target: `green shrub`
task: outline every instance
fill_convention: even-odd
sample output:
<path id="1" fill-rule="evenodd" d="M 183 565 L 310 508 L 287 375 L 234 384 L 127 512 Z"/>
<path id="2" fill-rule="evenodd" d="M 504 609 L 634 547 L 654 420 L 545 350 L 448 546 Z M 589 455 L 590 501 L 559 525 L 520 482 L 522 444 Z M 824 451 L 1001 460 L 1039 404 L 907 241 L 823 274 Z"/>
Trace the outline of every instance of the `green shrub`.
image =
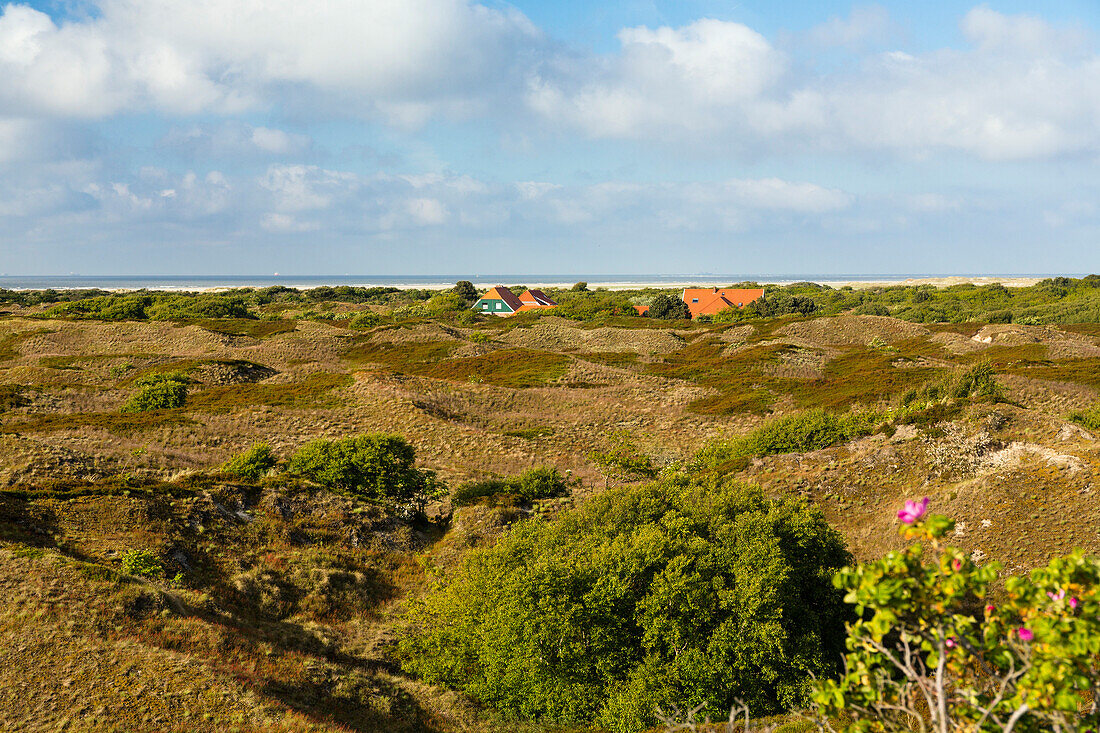
<path id="1" fill-rule="evenodd" d="M 137 380 L 133 383 L 139 388 L 121 409 L 123 413 L 143 412 L 155 410 L 173 409 L 185 406 L 187 395 L 187 386 L 191 379 L 179 373 L 148 375 Z"/>
<path id="2" fill-rule="evenodd" d="M 156 554 L 147 550 L 130 550 L 123 555 L 121 563 L 122 571 L 127 574 L 140 576 L 153 579 L 163 576 L 163 564 Z"/>
<path id="3" fill-rule="evenodd" d="M 223 464 L 222 471 L 252 481 L 260 480 L 276 463 L 276 459 L 269 444 L 265 443 L 259 443 L 252 446 L 247 450 L 233 457 Z"/>
<path id="4" fill-rule="evenodd" d="M 815 409 L 770 420 L 746 435 L 713 442 L 704 447 L 695 457 L 694 462 L 697 468 L 714 469 L 727 462 L 750 457 L 818 450 L 849 441 L 872 433 L 882 420 L 882 415 L 876 412 L 850 412 L 838 414 L 819 409 Z"/>
<path id="5" fill-rule="evenodd" d="M 376 433 L 347 437 L 333 441 L 321 439 L 306 444 L 292 455 L 288 464 L 288 471 L 292 474 L 304 477 L 326 486 L 372 501 L 389 501 L 412 505 L 419 510 L 430 499 L 441 495 L 443 491 L 433 472 L 415 468 L 415 450 L 401 436 Z"/>
<path id="6" fill-rule="evenodd" d="M 1100 429 L 1100 403 L 1084 411 L 1078 411 L 1070 414 L 1069 419 L 1087 429 L 1096 431 Z"/>
<path id="7" fill-rule="evenodd" d="M 983 362 L 956 374 L 948 390 L 949 395 L 956 399 L 984 398 L 996 401 L 1002 399 L 1004 392 L 1003 388 L 996 378 L 992 364 L 988 362 Z"/>
<path id="8" fill-rule="evenodd" d="M 674 320 L 682 320 L 691 318 L 691 312 L 687 304 L 681 299 L 672 295 L 661 293 L 654 297 L 650 305 L 648 313 L 651 318 Z"/>
<path id="9" fill-rule="evenodd" d="M 358 313 L 348 320 L 348 325 L 357 329 L 365 329 L 372 328 L 382 323 L 382 317 L 375 313 L 368 311 Z"/>
<path id="10" fill-rule="evenodd" d="M 838 534 L 828 526 L 820 512 L 789 500 L 768 500 L 756 489 L 737 484 L 691 486 L 663 483 L 607 491 L 549 521 L 534 519 L 518 523 L 493 547 L 472 552 L 462 570 L 415 607 L 398 647 L 405 669 L 430 682 L 459 688 L 474 699 L 515 715 L 574 724 L 595 724 L 613 731 L 638 731 L 655 724 L 655 706 L 673 701 L 724 718 L 736 698 L 763 714 L 804 703 L 810 674 L 830 674 L 842 652 L 847 611 L 830 577 L 850 559 Z"/>
<path id="11" fill-rule="evenodd" d="M 999 579 L 1000 563 L 975 564 L 969 552 L 941 543 L 955 525 L 948 517 L 924 515 L 928 499 L 921 502 L 909 502 L 899 514 L 903 537 L 920 541 L 901 551 L 890 552 L 881 560 L 842 570 L 834 581 L 861 616 L 849 631 L 844 676 L 817 684 L 814 695 L 822 719 L 847 720 L 841 730 L 855 732 L 912 730 L 916 720 L 924 731 L 1094 731 L 1100 720 L 1094 692 L 1100 688 L 1100 561 L 1075 553 L 1023 575 Z"/>
<path id="12" fill-rule="evenodd" d="M 452 492 L 451 499 L 455 507 L 471 504 L 481 498 L 500 495 L 511 495 L 526 501 L 559 497 L 568 495 L 569 489 L 566 479 L 553 467 L 540 467 L 530 469 L 517 476 L 504 479 L 490 479 L 467 482 L 458 487 Z"/>

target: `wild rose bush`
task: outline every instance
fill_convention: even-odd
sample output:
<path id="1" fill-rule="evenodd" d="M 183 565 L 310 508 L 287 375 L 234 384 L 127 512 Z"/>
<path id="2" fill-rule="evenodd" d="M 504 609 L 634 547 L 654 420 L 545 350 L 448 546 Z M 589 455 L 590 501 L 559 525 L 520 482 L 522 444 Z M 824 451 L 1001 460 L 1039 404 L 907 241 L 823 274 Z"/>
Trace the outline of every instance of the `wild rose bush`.
<path id="1" fill-rule="evenodd" d="M 928 499 L 909 503 L 898 513 L 903 537 L 919 541 L 878 561 L 841 570 L 834 580 L 862 619 L 849 628 L 844 674 L 838 679 L 818 682 L 814 694 L 821 727 L 833 731 L 1069 731 L 1100 730 L 1100 561 L 1075 552 L 1025 576 L 1005 577 L 1002 591 L 993 593 L 1002 566 L 996 563 L 978 565 L 964 552 L 941 542 L 955 524 L 947 517 L 927 514 Z"/>

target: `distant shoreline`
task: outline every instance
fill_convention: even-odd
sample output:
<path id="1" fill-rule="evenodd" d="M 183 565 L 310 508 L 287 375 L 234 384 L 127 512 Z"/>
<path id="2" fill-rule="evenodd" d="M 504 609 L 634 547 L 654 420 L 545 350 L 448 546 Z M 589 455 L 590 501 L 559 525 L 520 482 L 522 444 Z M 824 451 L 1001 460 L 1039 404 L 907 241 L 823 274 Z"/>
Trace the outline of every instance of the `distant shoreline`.
<path id="1" fill-rule="evenodd" d="M 496 285 L 510 285 L 521 282 L 530 287 L 553 288 L 569 288 L 579 281 L 586 281 L 589 289 L 604 288 L 611 290 L 644 289 L 679 289 L 687 287 L 727 287 L 740 281 L 755 281 L 764 285 L 779 286 L 800 282 L 812 282 L 834 288 L 866 289 L 883 287 L 928 285 L 942 287 L 971 283 L 980 286 L 996 282 L 1008 287 L 1028 287 L 1051 275 L 808 275 L 739 276 L 734 275 L 630 276 L 609 276 L 584 278 L 576 276 L 540 276 L 504 275 L 491 278 L 457 276 L 454 280 L 442 277 L 315 276 L 299 277 L 257 276 L 234 277 L 202 276 L 133 277 L 59 276 L 0 276 L 0 288 L 16 291 L 52 289 L 57 290 L 97 289 L 120 293 L 144 290 L 171 292 L 215 292 L 243 288 L 261 288 L 281 285 L 302 290 L 320 287 L 387 287 L 438 290 L 451 288 L 457 279 L 470 279 L 480 291 Z"/>

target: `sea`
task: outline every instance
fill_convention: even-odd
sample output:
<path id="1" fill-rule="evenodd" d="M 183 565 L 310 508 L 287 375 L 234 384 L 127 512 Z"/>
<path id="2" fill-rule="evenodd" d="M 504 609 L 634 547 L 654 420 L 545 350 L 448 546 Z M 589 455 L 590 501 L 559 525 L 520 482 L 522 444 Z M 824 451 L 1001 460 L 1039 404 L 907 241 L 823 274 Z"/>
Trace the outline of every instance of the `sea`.
<path id="1" fill-rule="evenodd" d="M 828 284 L 872 282 L 898 282 L 947 279 L 969 279 L 980 282 L 1038 279 L 1054 276 L 1049 274 L 851 274 L 841 273 L 819 274 L 686 273 L 678 274 L 478 274 L 463 273 L 446 275 L 224 275 L 0 275 L 0 288 L 12 290 L 69 289 L 200 291 L 277 286 L 306 289 L 324 286 L 345 286 L 441 289 L 451 287 L 459 280 L 469 280 L 478 288 L 521 283 L 530 287 L 561 287 L 584 281 L 592 288 L 628 289 L 645 287 L 724 286 L 747 281 L 779 285 L 808 281 Z"/>

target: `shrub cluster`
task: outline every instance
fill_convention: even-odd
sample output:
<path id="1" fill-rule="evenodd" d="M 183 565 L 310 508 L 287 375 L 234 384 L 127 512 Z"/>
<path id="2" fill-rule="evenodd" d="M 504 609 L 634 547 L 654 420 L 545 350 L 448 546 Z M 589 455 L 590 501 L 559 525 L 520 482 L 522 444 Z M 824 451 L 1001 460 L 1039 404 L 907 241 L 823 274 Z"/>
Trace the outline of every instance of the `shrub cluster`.
<path id="1" fill-rule="evenodd" d="M 276 459 L 269 444 L 262 442 L 254 445 L 245 451 L 229 459 L 220 469 L 224 472 L 251 481 L 257 481 L 276 465 Z"/>
<path id="2" fill-rule="evenodd" d="M 566 479 L 554 467 L 540 467 L 527 470 L 518 476 L 467 482 L 458 486 L 451 494 L 452 503 L 456 506 L 463 506 L 471 504 L 482 498 L 507 496 L 528 502 L 533 500 L 562 497 L 568 495 L 569 489 Z"/>
<path id="3" fill-rule="evenodd" d="M 462 569 L 416 607 L 398 648 L 405 668 L 430 682 L 459 688 L 475 699 L 516 715 L 576 724 L 593 722 L 612 731 L 638 731 L 655 724 L 655 704 L 675 700 L 723 718 L 736 698 L 765 713 L 804 703 L 811 674 L 832 674 L 843 648 L 844 623 L 849 613 L 831 582 L 832 573 L 850 560 L 839 535 L 827 525 L 820 512 L 793 501 L 765 499 L 758 490 L 734 483 L 708 486 L 665 482 L 610 490 L 550 521 L 530 520 L 518 524 L 493 547 L 473 552 Z"/>
<path id="4" fill-rule="evenodd" d="M 141 377 L 133 383 L 138 389 L 121 409 L 122 412 L 144 412 L 154 410 L 174 409 L 184 406 L 186 402 L 188 385 L 191 380 L 179 372 L 154 374 Z"/>
<path id="5" fill-rule="evenodd" d="M 161 577 L 164 572 L 163 564 L 156 554 L 147 550 L 131 550 L 124 554 L 121 561 L 122 571 L 127 574 L 153 579 Z"/>
<path id="6" fill-rule="evenodd" d="M 885 417 L 881 413 L 870 411 L 856 411 L 837 414 L 819 408 L 770 420 L 748 434 L 710 443 L 695 456 L 694 463 L 696 468 L 715 469 L 729 462 L 750 457 L 818 450 L 849 441 L 872 433 Z"/>
<path id="7" fill-rule="evenodd" d="M 378 433 L 341 438 L 337 440 L 315 440 L 299 448 L 288 461 L 288 473 L 309 479 L 322 485 L 372 501 L 384 501 L 414 505 L 419 511 L 429 499 L 442 495 L 445 491 L 433 472 L 415 468 L 415 450 L 401 436 Z"/>

